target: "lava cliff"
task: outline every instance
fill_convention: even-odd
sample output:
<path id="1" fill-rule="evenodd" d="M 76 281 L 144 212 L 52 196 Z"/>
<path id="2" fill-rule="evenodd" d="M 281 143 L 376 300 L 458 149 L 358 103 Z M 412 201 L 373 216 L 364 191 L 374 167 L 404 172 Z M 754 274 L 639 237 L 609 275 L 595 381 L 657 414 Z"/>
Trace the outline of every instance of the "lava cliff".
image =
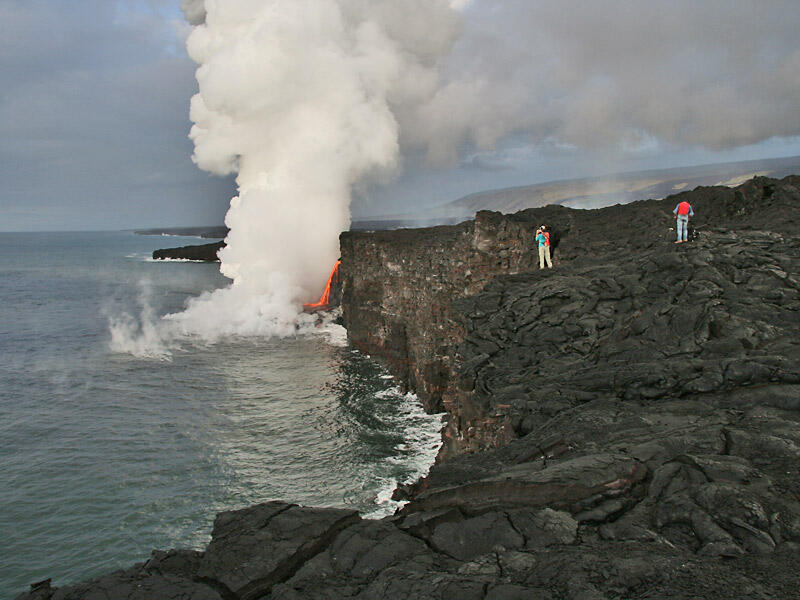
<path id="1" fill-rule="evenodd" d="M 502 347 L 482 330 L 476 330 L 476 322 L 461 299 L 474 298 L 495 276 L 528 273 L 525 285 L 536 286 L 539 278 L 604 264 L 609 273 L 632 268 L 629 261 L 646 253 L 664 255 L 665 265 L 674 262 L 678 249 L 669 244 L 674 236 L 672 208 L 683 199 L 689 199 L 698 215 L 690 223 L 701 239 L 712 242 L 712 230 L 796 232 L 797 176 L 778 181 L 759 177 L 734 189 L 723 187 L 700 188 L 659 201 L 644 201 L 587 212 L 552 206 L 506 215 L 485 211 L 477 213 L 475 220 L 453 226 L 389 232 L 348 232 L 341 235 L 344 322 L 352 345 L 382 359 L 408 388 L 415 390 L 429 410 L 446 410 L 450 415 L 445 454 L 502 446 L 518 434 L 508 408 L 510 390 L 474 390 L 472 369 L 490 360 Z M 501 326 L 524 332 L 505 344 L 518 349 L 517 356 L 502 356 L 502 365 L 521 360 L 522 348 L 533 346 L 534 324 L 543 312 L 567 303 L 595 276 L 587 271 L 582 280 L 548 279 L 533 304 L 522 302 L 516 311 L 533 311 L 525 328 L 519 323 L 502 323 L 495 314 L 495 334 Z M 554 252 L 556 268 L 552 274 L 539 273 L 535 233 L 540 224 L 548 224 L 558 244 Z M 535 333 L 542 345 L 537 351 L 558 361 L 561 356 L 559 343 L 567 341 L 576 333 L 562 329 Z M 624 313 L 625 305 L 615 306 L 615 295 L 586 291 L 602 308 Z M 575 310 L 595 311 L 598 306 L 584 305 Z M 598 331 L 597 339 L 584 341 L 597 343 L 607 332 Z M 578 354 L 573 358 L 579 363 L 587 357 Z M 474 300 L 486 304 L 487 295 Z M 560 317 L 543 315 L 549 322 Z"/>

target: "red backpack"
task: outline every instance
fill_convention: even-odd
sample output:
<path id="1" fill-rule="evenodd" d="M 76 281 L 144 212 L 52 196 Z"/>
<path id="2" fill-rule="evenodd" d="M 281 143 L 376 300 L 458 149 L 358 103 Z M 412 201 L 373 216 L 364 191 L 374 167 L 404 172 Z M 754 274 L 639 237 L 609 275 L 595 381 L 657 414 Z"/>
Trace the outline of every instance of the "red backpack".
<path id="1" fill-rule="evenodd" d="M 545 238 L 545 246 L 548 247 L 550 246 L 550 232 L 548 231 L 544 231 L 543 234 Z"/>
<path id="2" fill-rule="evenodd" d="M 681 215 L 685 215 L 689 214 L 691 207 L 690 203 L 685 201 L 682 202 L 678 204 L 678 214 Z"/>

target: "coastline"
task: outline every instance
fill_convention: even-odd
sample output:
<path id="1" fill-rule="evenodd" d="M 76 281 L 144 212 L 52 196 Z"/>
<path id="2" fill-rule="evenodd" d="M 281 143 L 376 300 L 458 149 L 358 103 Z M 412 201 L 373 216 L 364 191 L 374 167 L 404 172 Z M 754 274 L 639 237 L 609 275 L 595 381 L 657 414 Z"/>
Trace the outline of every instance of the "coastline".
<path id="1" fill-rule="evenodd" d="M 114 597 L 141 598 L 182 593 L 198 598 L 498 598 L 547 597 L 594 598 L 696 595 L 733 598 L 743 588 L 758 597 L 790 597 L 796 589 L 793 563 L 800 547 L 800 502 L 791 495 L 798 485 L 800 385 L 799 355 L 800 177 L 758 178 L 735 188 L 703 188 L 666 199 L 580 212 L 549 206 L 511 215 L 479 213 L 473 222 L 424 230 L 342 234 L 344 319 L 352 345 L 381 359 L 406 387 L 416 390 L 430 411 L 442 406 L 450 414 L 444 451 L 428 477 L 403 492 L 411 502 L 395 516 L 369 522 L 348 511 L 269 503 L 219 515 L 207 550 L 155 552 L 149 562 L 62 591 L 69 599 L 105 591 Z M 698 239 L 690 244 L 674 245 L 669 230 L 671 205 L 685 197 L 695 206 Z M 544 221 L 562 234 L 553 271 L 535 269 L 532 232 Z M 44 584 L 19 598 L 51 599 L 55 590 Z"/>

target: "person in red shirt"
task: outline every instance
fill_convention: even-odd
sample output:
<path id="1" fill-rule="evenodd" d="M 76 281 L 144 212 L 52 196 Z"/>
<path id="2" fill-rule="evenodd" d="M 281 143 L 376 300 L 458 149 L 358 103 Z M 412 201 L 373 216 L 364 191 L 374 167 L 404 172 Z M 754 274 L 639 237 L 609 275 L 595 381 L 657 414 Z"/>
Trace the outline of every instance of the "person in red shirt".
<path id="1" fill-rule="evenodd" d="M 689 217 L 693 217 L 694 215 L 693 209 L 690 203 L 686 201 L 679 202 L 673 211 L 676 219 L 677 229 L 677 241 L 674 243 L 679 243 L 686 242 L 688 238 L 688 225 Z"/>

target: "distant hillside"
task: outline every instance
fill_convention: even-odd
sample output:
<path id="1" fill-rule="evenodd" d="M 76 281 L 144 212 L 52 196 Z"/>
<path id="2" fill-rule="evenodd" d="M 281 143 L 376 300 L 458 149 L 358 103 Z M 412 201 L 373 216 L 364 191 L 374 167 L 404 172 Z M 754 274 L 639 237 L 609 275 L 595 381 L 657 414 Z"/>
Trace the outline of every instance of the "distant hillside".
<path id="1" fill-rule="evenodd" d="M 678 192 L 691 190 L 696 187 L 717 185 L 736 186 L 757 175 L 781 178 L 787 175 L 800 173 L 800 156 L 791 157 L 637 172 L 587 179 L 557 181 L 519 187 L 491 190 L 471 194 L 427 212 L 428 218 L 470 217 L 479 210 L 491 210 L 507 213 L 554 204 L 577 208 L 595 208 L 617 204 L 623 204 L 642 199 L 659 199 Z"/>
<path id="2" fill-rule="evenodd" d="M 474 193 L 438 207 L 405 215 L 394 215 L 353 221 L 350 230 L 382 230 L 402 228 L 413 228 L 455 223 L 472 218 L 478 210 L 491 210 L 506 213 L 549 205 L 561 205 L 573 208 L 597 208 L 644 199 L 660 199 L 669 195 L 703 186 L 725 185 L 731 187 L 737 186 L 755 176 L 765 176 L 780 178 L 793 174 L 800 174 L 800 156 L 778 158 L 627 173 L 593 178 L 556 181 L 525 186 L 490 190 Z M 136 234 L 195 236 L 214 239 L 223 239 L 229 230 L 223 226 L 175 227 L 137 230 Z"/>

